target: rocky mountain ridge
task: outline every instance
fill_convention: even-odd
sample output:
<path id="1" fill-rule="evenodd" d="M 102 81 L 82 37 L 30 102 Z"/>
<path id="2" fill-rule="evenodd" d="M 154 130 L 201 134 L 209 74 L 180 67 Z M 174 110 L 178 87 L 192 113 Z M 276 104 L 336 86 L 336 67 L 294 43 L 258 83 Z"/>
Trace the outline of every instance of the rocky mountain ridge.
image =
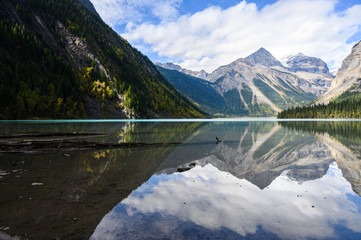
<path id="1" fill-rule="evenodd" d="M 209 74 L 204 70 L 198 71 L 194 71 L 187 69 L 183 68 L 180 66 L 176 64 L 170 63 L 165 63 L 155 62 L 154 64 L 157 66 L 170 70 L 175 70 L 182 73 L 189 75 L 193 77 L 196 77 L 202 79 L 206 79 Z"/>
<path id="2" fill-rule="evenodd" d="M 298 53 L 298 54 L 289 58 L 286 63 L 289 70 L 293 72 L 297 72 L 301 71 L 305 72 L 314 73 L 325 74 L 331 77 L 333 77 L 333 75 L 331 74 L 327 65 L 325 62 L 318 58 L 312 57 L 307 56 L 302 53 Z"/>
<path id="3" fill-rule="evenodd" d="M 260 48 L 259 50 L 249 56 L 245 58 L 241 58 L 226 66 L 235 66 L 239 63 L 243 63 L 244 66 L 248 65 L 253 67 L 255 71 L 252 71 L 252 68 L 246 67 L 249 69 L 245 74 L 252 72 L 262 74 L 259 72 L 266 72 L 265 74 L 266 76 L 270 75 L 285 74 L 292 76 L 293 80 L 290 82 L 294 86 L 300 88 L 307 93 L 311 93 L 317 96 L 321 96 L 328 88 L 332 79 L 332 75 L 329 71 L 326 64 L 320 59 L 306 56 L 302 54 L 302 58 L 307 60 L 309 68 L 302 66 L 302 61 L 296 61 L 294 60 L 301 56 L 299 54 L 297 58 L 293 57 L 289 59 L 289 63 L 294 62 L 291 68 L 286 67 L 282 65 L 282 63 L 275 58 L 264 48 Z M 222 66 L 210 74 L 206 79 L 211 81 L 215 78 L 211 75 L 216 72 L 225 66 Z M 318 69 L 317 64 L 324 65 L 327 67 L 321 71 L 315 70 Z M 247 80 L 250 81 L 254 77 L 248 76 Z M 244 70 L 238 69 L 237 71 L 241 73 Z M 312 61 L 316 64 L 312 67 L 311 63 Z M 324 71 L 325 73 L 321 72 Z"/>
<path id="4" fill-rule="evenodd" d="M 326 104 L 333 100 L 337 99 L 341 95 L 360 95 L 361 93 L 361 40 L 353 47 L 351 53 L 344 60 L 341 67 L 338 71 L 335 78 L 333 80 L 330 89 L 319 99 L 314 103 L 319 104 Z"/>
<path id="5" fill-rule="evenodd" d="M 269 52 L 264 48 L 262 46 L 260 49 L 250 55 L 245 58 L 245 60 L 249 65 L 253 66 L 258 65 L 266 67 L 271 67 L 278 66 L 284 68 L 284 66 Z"/>

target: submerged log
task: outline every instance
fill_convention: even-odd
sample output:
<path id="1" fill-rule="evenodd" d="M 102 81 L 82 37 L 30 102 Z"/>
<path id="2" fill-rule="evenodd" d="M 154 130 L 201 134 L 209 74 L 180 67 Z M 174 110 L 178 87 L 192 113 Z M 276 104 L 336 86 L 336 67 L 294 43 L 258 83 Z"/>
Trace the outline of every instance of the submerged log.
<path id="1" fill-rule="evenodd" d="M 95 135 L 92 133 L 76 133 L 52 134 L 48 133 L 44 134 L 13 134 L 5 136 L 0 137 L 3 140 L 0 140 L 0 155 L 30 154 L 49 153 L 60 151 L 90 150 L 108 149 L 125 148 L 148 147 L 156 147 L 170 145 L 178 145 L 182 143 L 176 142 L 145 143 L 141 142 L 121 143 L 104 143 L 85 141 L 70 140 L 62 139 L 46 139 L 20 140 L 17 138 L 33 136 L 34 137 L 44 136 L 48 137 L 61 136 L 76 136 Z"/>
<path id="2" fill-rule="evenodd" d="M 0 134 L 0 139 L 7 139 L 22 138 L 41 137 L 67 137 L 86 136 L 98 136 L 105 135 L 105 133 L 97 132 L 64 132 L 55 132 L 57 133 L 51 132 L 27 132 L 29 133 L 25 133 L 5 134 Z"/>

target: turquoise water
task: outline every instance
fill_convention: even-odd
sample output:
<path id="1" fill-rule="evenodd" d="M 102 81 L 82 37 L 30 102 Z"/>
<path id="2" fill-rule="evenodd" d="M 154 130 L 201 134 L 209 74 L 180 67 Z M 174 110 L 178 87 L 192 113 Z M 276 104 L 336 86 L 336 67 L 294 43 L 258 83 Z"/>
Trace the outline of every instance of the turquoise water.
<path id="1" fill-rule="evenodd" d="M 331 120 L 318 121 L 312 120 L 282 121 L 267 119 L 162 120 L 122 121 L 0 121 L 0 146 L 11 143 L 57 140 L 61 141 L 109 143 L 161 143 L 180 142 L 178 145 L 144 146 L 135 148 L 103 149 L 71 149 L 30 151 L 25 154 L 3 152 L 6 147 L 0 147 L 0 239 L 14 237 L 25 239 L 227 239 L 361 239 L 361 121 Z M 10 133 L 47 133 L 41 136 L 11 137 Z M 75 133 L 94 133 L 98 135 L 56 135 L 50 133 Z M 216 136 L 223 141 L 217 143 Z"/>
<path id="2" fill-rule="evenodd" d="M 82 119 L 76 120 L 78 119 L 65 120 L 61 119 L 55 120 L 0 120 L 0 122 L 6 123 L 17 122 L 24 123 L 28 122 L 39 123 L 65 123 L 82 122 L 86 123 L 87 122 L 101 123 L 108 122 L 113 123 L 120 122 L 118 123 L 137 122 L 261 122 L 266 121 L 287 122 L 291 121 L 306 122 L 317 122 L 328 121 L 335 122 L 333 121 L 340 122 L 356 122 L 361 121 L 361 119 L 288 119 L 266 118 L 214 118 L 210 119 L 130 119 L 132 120 L 126 119 L 88 119 L 86 120 Z"/>

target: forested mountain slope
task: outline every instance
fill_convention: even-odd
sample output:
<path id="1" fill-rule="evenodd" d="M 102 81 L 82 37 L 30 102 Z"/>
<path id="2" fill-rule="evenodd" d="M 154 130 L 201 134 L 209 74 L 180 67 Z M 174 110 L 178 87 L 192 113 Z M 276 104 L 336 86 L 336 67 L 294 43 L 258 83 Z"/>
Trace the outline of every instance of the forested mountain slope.
<path id="1" fill-rule="evenodd" d="M 224 116 L 227 112 L 229 115 L 236 114 L 228 105 L 227 107 L 226 101 L 223 96 L 216 91 L 213 87 L 213 83 L 208 82 L 208 81 L 185 74 L 176 70 L 171 70 L 158 66 L 157 68 L 164 77 L 168 81 L 179 91 L 186 96 L 192 101 L 200 108 L 205 111 L 214 116 Z"/>
<path id="2" fill-rule="evenodd" d="M 0 0 L 0 118 L 7 119 L 52 118 L 130 118 L 161 117 L 204 117 L 203 113 L 177 92 L 161 75 L 150 60 L 134 48 L 102 21 L 89 0 L 29 0 L 25 1 L 7 0 Z"/>

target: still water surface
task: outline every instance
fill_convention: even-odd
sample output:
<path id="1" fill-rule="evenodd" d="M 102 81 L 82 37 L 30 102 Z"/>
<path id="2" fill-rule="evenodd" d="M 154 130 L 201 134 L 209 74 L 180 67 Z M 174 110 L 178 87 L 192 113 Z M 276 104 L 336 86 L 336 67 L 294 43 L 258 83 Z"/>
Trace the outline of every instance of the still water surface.
<path id="1" fill-rule="evenodd" d="M 0 239 L 93 239 L 361 239 L 361 122 L 302 122 L 250 121 L 232 121 L 202 122 L 0 122 L 0 135 L 31 132 L 56 133 L 86 132 L 99 134 L 94 136 L 53 137 L 74 141 L 88 141 L 106 143 L 127 143 L 131 142 L 154 143 L 181 142 L 177 145 L 149 146 L 130 148 L 86 150 L 68 150 L 49 153 L 0 155 Z M 40 141 L 50 137 L 27 137 L 26 141 Z M 0 142 L 25 140 L 2 137 Z M 216 136 L 223 141 L 216 144 Z"/>

